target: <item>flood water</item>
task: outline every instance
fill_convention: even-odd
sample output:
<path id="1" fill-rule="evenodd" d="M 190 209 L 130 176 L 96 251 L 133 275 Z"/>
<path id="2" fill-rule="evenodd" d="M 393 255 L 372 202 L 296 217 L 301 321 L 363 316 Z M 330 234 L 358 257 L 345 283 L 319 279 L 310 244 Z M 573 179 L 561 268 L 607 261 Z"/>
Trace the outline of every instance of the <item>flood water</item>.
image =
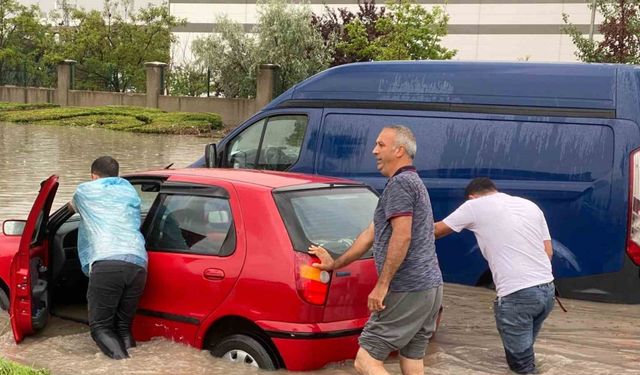
<path id="1" fill-rule="evenodd" d="M 40 182 L 53 174 L 58 175 L 60 184 L 53 209 L 69 201 L 77 185 L 90 179 L 90 164 L 98 157 L 109 154 L 119 161 L 121 174 L 152 169 L 160 169 L 174 162 L 174 167 L 184 167 L 196 160 L 204 153 L 204 146 L 213 140 L 208 138 L 189 136 L 173 136 L 150 134 L 137 134 L 100 129 L 0 123 L 0 220 L 11 218 L 26 218 L 39 189 Z"/>
<path id="2" fill-rule="evenodd" d="M 0 219 L 25 217 L 37 193 L 40 181 L 52 174 L 60 175 L 60 187 L 54 208 L 68 201 L 78 183 L 88 180 L 90 162 L 99 156 L 107 154 L 119 159 L 123 173 L 162 167 L 174 162 L 177 167 L 185 166 L 199 157 L 209 139 L 192 137 L 130 134 L 96 129 L 0 124 Z M 98 374 L 111 373 L 134 374 L 271 374 L 256 369 L 230 364 L 212 357 L 208 353 L 162 339 L 139 343 L 138 347 L 130 351 L 131 358 L 123 361 L 111 361 L 101 354 L 91 339 L 86 325 L 54 317 L 43 331 L 18 345 L 14 343 L 6 313 L 0 311 L 0 355 L 36 367 L 49 369 L 54 374 Z M 539 371 L 544 374 L 640 374 L 640 306 L 605 304 L 581 301 L 564 300 L 568 314 L 556 307 L 543 328 L 536 344 Z M 440 329 L 430 345 L 426 361 L 425 374 L 509 374 L 493 318 L 492 303 L 494 292 L 486 289 L 446 284 L 444 301 L 445 312 Z M 355 374 L 351 363 L 342 363 L 304 374 Z M 397 360 L 390 359 L 386 366 L 391 373 L 400 375 Z"/>
<path id="3" fill-rule="evenodd" d="M 139 343 L 138 347 L 130 350 L 131 358 L 123 361 L 113 361 L 102 355 L 90 338 L 87 326 L 53 317 L 47 327 L 35 337 L 26 339 L 19 345 L 15 344 L 8 325 L 8 315 L 0 312 L 0 352 L 4 356 L 32 366 L 49 368 L 53 374 L 92 374 L 111 373 L 134 374 L 254 374 L 267 375 L 271 373 L 239 365 L 234 365 L 212 357 L 208 353 L 162 339 Z M 536 348 L 539 370 L 544 374 L 640 374 L 640 308 L 636 306 L 607 304 L 569 300 L 563 300 L 569 312 L 565 313 L 556 307 L 546 322 L 536 343 Z M 494 293 L 488 289 L 448 284 L 444 288 L 444 316 L 439 330 L 430 345 L 426 359 L 425 374 L 509 374 L 491 310 Z M 351 363 L 333 364 L 322 370 L 303 373 L 311 375 L 337 375 L 356 374 Z M 400 374 L 397 360 L 390 359 L 385 366 L 393 374 Z M 279 374 L 295 374 L 280 370 Z"/>

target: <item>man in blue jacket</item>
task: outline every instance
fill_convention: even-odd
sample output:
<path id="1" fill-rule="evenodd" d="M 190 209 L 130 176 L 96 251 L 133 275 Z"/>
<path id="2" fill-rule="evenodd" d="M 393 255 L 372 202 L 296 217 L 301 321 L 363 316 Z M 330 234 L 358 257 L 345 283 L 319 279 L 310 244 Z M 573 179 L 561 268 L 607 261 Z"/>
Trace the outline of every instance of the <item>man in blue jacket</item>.
<path id="1" fill-rule="evenodd" d="M 141 201 L 136 191 L 128 181 L 119 177 L 119 166 L 117 161 L 109 156 L 103 156 L 93 162 L 91 168 L 91 181 L 79 185 L 70 204 L 71 208 L 81 216 L 78 238 L 78 252 L 82 270 L 89 278 L 87 295 L 89 324 L 92 338 L 105 355 L 115 359 L 123 359 L 128 357 L 127 349 L 136 346 L 131 333 L 131 326 L 139 300 L 144 290 L 147 274 L 147 256 L 144 239 L 140 231 L 141 217 L 140 207 Z"/>

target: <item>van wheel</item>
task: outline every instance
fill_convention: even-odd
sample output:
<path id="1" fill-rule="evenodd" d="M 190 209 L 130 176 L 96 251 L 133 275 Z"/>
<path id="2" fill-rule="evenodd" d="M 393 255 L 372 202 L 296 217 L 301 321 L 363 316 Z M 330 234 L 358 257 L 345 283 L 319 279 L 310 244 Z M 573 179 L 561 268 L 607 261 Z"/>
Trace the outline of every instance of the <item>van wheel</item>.
<path id="1" fill-rule="evenodd" d="M 7 311 L 9 308 L 9 304 L 10 304 L 8 295 L 7 294 L 2 287 L 1 289 L 0 287 L 0 309 Z"/>
<path id="2" fill-rule="evenodd" d="M 258 341 L 248 336 L 240 334 L 236 334 L 223 338 L 210 350 L 213 355 L 235 363 L 239 363 L 267 370 L 276 370 L 275 364 L 268 352 Z"/>

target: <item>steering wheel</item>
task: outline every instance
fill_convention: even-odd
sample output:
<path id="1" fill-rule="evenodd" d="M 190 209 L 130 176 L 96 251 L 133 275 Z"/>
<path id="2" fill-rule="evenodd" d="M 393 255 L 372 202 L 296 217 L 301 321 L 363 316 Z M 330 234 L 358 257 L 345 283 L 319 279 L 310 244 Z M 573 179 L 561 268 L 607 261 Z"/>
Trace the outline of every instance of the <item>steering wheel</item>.
<path id="1" fill-rule="evenodd" d="M 282 164 L 286 161 L 286 154 L 282 151 L 282 147 L 270 147 L 265 150 L 264 158 L 265 156 L 265 164 L 271 169 L 276 169 Z"/>
<path id="2" fill-rule="evenodd" d="M 235 168 L 255 168 L 255 160 L 256 150 L 244 150 L 242 151 L 238 151 L 232 154 L 230 160 L 230 167 Z"/>

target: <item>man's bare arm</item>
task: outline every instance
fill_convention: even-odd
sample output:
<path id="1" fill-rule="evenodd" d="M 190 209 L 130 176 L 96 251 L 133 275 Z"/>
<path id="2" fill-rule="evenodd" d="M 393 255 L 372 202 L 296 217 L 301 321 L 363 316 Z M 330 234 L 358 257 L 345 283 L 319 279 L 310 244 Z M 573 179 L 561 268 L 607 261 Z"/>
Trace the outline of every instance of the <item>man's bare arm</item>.
<path id="1" fill-rule="evenodd" d="M 411 240 L 412 216 L 399 216 L 391 219 L 392 233 L 389 243 L 386 257 L 384 265 L 378 281 L 379 285 L 388 287 L 393 277 L 404 260 L 408 251 Z"/>
<path id="2" fill-rule="evenodd" d="M 438 239 L 445 236 L 450 234 L 454 231 L 442 221 L 435 223 L 434 231 L 435 239 Z"/>
<path id="3" fill-rule="evenodd" d="M 551 240 L 546 240 L 545 239 L 544 244 L 545 251 L 549 258 L 551 260 L 553 256 L 553 249 Z"/>
<path id="4" fill-rule="evenodd" d="M 327 270 L 333 270 L 341 268 L 361 258 L 363 254 L 367 252 L 371 247 L 374 241 L 374 227 L 372 222 L 356 239 L 352 246 L 343 254 L 341 256 L 334 260 L 328 252 L 322 247 L 313 245 L 309 247 L 309 253 L 316 256 L 320 259 L 321 263 L 314 263 L 313 266 L 320 269 Z"/>

